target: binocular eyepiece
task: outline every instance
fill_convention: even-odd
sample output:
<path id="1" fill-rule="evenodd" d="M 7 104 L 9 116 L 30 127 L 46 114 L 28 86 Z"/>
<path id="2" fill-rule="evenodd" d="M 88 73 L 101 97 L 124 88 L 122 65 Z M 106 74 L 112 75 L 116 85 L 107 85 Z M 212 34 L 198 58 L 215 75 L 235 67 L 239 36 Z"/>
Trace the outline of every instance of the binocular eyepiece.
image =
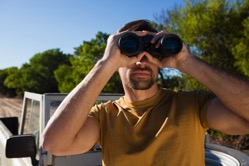
<path id="1" fill-rule="evenodd" d="M 152 35 L 141 36 L 135 35 L 137 34 L 130 32 L 128 32 L 123 34 L 124 35 L 120 37 L 118 44 L 119 48 L 123 54 L 124 54 L 130 57 L 135 56 L 143 51 L 145 51 L 149 52 L 152 56 L 157 58 L 160 59 L 170 56 L 178 54 L 182 49 L 183 44 L 181 38 L 178 36 L 174 34 L 167 34 L 163 36 L 160 40 L 160 47 L 158 48 L 155 47 L 155 44 L 151 43 L 151 41 L 153 37 Z"/>

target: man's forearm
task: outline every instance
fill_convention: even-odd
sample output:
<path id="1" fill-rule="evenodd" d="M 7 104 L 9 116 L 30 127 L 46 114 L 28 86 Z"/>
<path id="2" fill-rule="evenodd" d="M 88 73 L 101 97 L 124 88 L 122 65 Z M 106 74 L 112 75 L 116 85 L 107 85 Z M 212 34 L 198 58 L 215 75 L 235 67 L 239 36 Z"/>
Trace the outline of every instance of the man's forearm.
<path id="1" fill-rule="evenodd" d="M 88 116 L 89 112 L 103 88 L 106 84 L 115 71 L 111 66 L 106 64 L 106 61 L 99 61 L 90 72 L 84 79 L 84 80 L 77 85 L 69 94 L 64 100 L 49 121 L 44 133 L 44 137 L 43 140 L 49 141 L 49 145 L 54 144 L 53 146 L 62 146 L 60 145 L 66 146 L 70 144 L 74 139 L 76 135 L 80 129 L 83 125 Z"/>
<path id="2" fill-rule="evenodd" d="M 220 70 L 210 65 L 196 57 L 192 56 L 190 58 L 186 59 L 184 63 L 182 63 L 179 69 L 180 70 L 185 73 L 191 76 L 198 81 L 203 84 L 208 88 L 214 93 L 215 93 L 222 103 L 228 108 L 232 111 L 249 121 L 249 81 L 237 77 L 230 74 L 225 71 Z"/>

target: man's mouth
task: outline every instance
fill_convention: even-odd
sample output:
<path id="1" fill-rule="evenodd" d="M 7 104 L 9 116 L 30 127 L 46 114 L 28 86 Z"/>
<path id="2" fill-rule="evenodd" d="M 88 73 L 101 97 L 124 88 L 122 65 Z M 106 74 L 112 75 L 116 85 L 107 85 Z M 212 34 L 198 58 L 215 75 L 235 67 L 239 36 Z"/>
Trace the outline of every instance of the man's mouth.
<path id="1" fill-rule="evenodd" d="M 138 70 L 133 72 L 132 71 L 132 75 L 138 77 L 147 77 L 151 75 L 152 74 L 148 71 L 144 70 Z"/>
<path id="2" fill-rule="evenodd" d="M 152 70 L 149 68 L 137 68 L 135 69 L 131 72 L 132 76 L 138 77 L 141 78 L 146 78 L 151 76 L 152 74 Z"/>

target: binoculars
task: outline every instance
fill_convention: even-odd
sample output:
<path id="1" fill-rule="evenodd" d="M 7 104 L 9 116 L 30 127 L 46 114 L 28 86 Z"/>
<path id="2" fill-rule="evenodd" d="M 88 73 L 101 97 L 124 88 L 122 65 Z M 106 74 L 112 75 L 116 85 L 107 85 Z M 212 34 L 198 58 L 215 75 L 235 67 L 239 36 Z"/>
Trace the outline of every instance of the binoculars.
<path id="1" fill-rule="evenodd" d="M 123 34 L 120 38 L 118 42 L 118 45 L 121 52 L 122 53 L 130 57 L 136 56 L 137 55 L 143 51 L 145 51 L 149 52 L 152 56 L 157 58 L 160 59 L 174 55 L 178 54 L 182 49 L 183 45 L 183 43 L 181 39 L 178 35 L 172 34 L 167 34 L 163 36 L 160 40 L 160 47 L 158 48 L 155 47 L 156 43 L 151 43 L 151 41 L 154 36 L 150 35 L 143 36 L 139 36 L 134 33 L 130 32 L 128 32 Z"/>

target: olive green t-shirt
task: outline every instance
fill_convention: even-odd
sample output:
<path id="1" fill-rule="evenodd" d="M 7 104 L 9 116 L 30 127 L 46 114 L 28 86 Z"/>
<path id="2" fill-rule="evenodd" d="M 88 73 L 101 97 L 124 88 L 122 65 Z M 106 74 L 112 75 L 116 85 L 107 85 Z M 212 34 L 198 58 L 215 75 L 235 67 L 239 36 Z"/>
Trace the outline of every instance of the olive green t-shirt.
<path id="1" fill-rule="evenodd" d="M 176 92 L 168 90 L 162 89 L 157 94 L 150 98 L 145 100 L 131 103 L 127 101 L 122 96 L 119 100 L 102 103 L 93 107 L 90 113 L 98 122 L 100 132 L 99 143 L 102 149 L 102 161 L 103 165 L 110 166 L 161 166 L 165 165 L 172 166 L 199 166 L 204 165 L 204 140 L 206 131 L 208 126 L 206 120 L 206 112 L 209 103 L 214 96 L 211 93 L 203 91 L 192 91 L 186 92 L 180 91 Z"/>

